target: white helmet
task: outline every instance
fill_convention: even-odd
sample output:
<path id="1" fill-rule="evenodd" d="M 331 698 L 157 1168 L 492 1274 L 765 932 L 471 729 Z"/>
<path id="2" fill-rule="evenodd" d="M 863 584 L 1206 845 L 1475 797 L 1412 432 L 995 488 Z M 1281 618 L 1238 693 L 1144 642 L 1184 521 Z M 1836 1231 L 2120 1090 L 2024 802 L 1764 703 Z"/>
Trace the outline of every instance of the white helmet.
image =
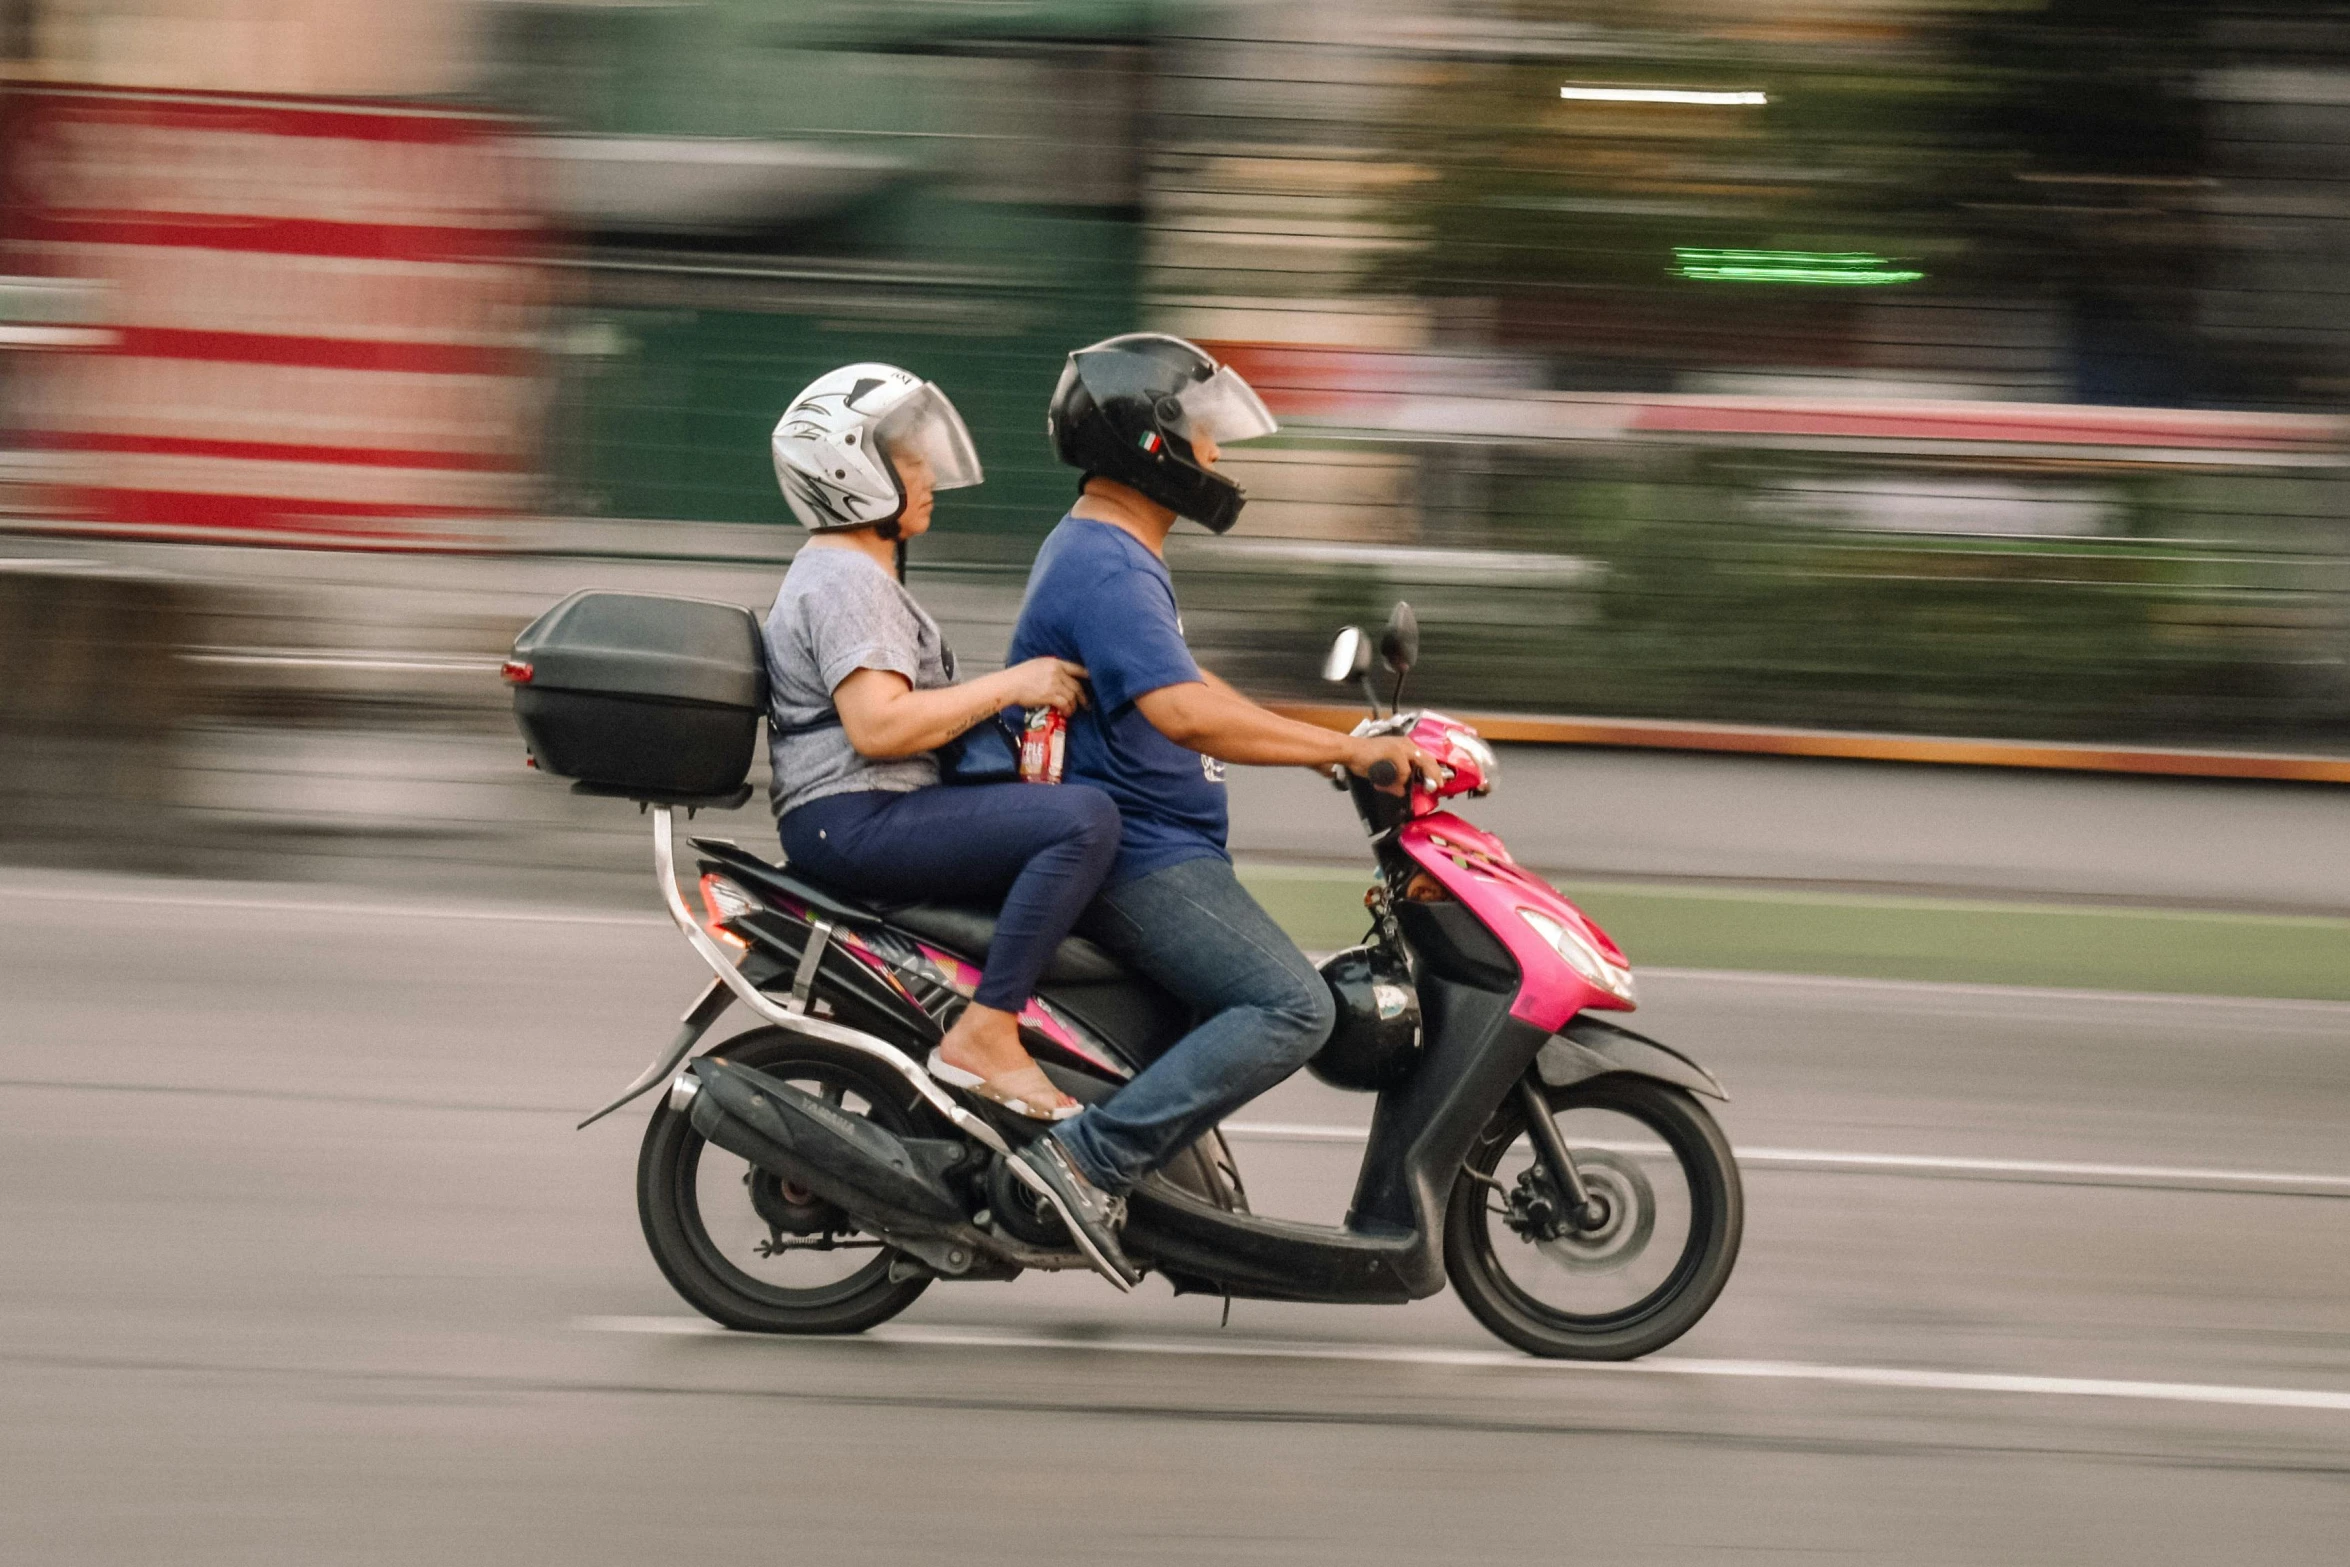
<path id="1" fill-rule="evenodd" d="M 980 484 L 983 476 L 968 430 L 949 399 L 935 386 L 887 363 L 858 363 L 829 372 L 808 385 L 795 398 L 774 429 L 770 443 L 778 482 L 794 514 L 812 532 L 892 523 L 905 509 L 905 493 L 895 465 L 912 460 L 926 464 L 936 491 Z"/>

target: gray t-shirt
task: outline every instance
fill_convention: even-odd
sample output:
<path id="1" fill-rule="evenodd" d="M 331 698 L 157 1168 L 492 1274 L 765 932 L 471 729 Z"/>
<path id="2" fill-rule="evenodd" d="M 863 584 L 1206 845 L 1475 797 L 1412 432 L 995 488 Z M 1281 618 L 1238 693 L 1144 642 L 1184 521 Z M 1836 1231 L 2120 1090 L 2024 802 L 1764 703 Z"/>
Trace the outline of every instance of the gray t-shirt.
<path id="1" fill-rule="evenodd" d="M 771 807 L 778 818 L 801 805 L 835 794 L 872 791 L 909 792 L 939 783 L 938 761 L 931 752 L 893 760 L 871 760 L 857 753 L 837 720 L 831 692 L 860 667 L 903 674 L 918 691 L 951 685 L 954 665 L 936 623 L 886 569 L 855 549 L 805 546 L 794 556 L 764 629 L 770 681 Z"/>

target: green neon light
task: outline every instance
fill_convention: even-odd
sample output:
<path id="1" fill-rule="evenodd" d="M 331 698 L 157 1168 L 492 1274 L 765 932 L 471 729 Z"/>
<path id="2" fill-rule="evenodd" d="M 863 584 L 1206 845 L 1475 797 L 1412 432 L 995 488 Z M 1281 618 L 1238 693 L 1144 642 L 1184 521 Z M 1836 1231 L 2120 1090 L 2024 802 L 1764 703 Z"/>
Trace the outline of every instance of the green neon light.
<path id="1" fill-rule="evenodd" d="M 1676 274 L 1692 280 L 1818 286 L 1882 286 L 1916 282 L 1926 277 L 1922 271 L 1897 268 L 1885 258 L 1869 253 L 1822 253 L 1791 251 L 1704 249 L 1675 247 Z"/>

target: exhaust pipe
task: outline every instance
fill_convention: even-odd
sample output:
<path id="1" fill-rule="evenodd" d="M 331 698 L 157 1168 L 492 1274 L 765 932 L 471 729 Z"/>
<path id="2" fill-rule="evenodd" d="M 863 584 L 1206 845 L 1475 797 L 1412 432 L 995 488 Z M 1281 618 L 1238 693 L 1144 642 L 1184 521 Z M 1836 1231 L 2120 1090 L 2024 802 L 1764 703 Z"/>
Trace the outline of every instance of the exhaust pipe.
<path id="1" fill-rule="evenodd" d="M 884 1232 L 936 1235 L 966 1226 L 969 1216 L 929 1164 L 949 1169 L 963 1157 L 961 1145 L 939 1142 L 936 1159 L 922 1159 L 907 1141 L 770 1075 L 718 1059 L 705 1058 L 694 1063 L 671 1090 L 670 1102 L 707 1141 L 821 1197 Z"/>

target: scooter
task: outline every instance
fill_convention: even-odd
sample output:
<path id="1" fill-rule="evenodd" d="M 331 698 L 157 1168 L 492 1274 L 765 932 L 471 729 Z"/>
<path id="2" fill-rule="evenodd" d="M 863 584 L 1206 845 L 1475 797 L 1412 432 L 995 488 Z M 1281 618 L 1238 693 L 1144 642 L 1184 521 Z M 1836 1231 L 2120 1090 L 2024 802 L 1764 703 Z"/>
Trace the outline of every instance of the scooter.
<path id="1" fill-rule="evenodd" d="M 1356 734 L 1405 733 L 1443 765 L 1437 785 L 1333 774 L 1363 820 L 1375 860 L 1366 941 L 1323 965 L 1343 1006 L 1361 1010 L 1350 1054 L 1315 1061 L 1318 1076 L 1377 1094 L 1350 1209 L 1337 1226 L 1254 1214 L 1227 1137 L 1218 1128 L 1131 1192 L 1121 1240 L 1130 1259 L 1185 1293 L 1296 1301 L 1400 1304 L 1452 1287 L 1487 1329 L 1533 1355 L 1614 1361 L 1651 1353 L 1694 1326 L 1725 1287 L 1741 1243 L 1743 1192 L 1731 1146 L 1701 1101 L 1727 1095 L 1695 1060 L 1600 1016 L 1636 1007 L 1631 965 L 1601 928 L 1443 802 L 1490 792 L 1496 756 L 1470 726 L 1440 713 L 1398 708 L 1419 639 L 1409 606 L 1399 604 L 1379 643 L 1395 683 L 1382 713 L 1363 632 L 1340 631 L 1322 674 L 1361 687 L 1372 709 Z M 776 1333 L 855 1333 L 899 1314 L 931 1285 L 1089 1266 L 1045 1189 L 1011 1153 L 1039 1126 L 936 1083 L 921 1064 L 976 987 L 994 912 L 946 904 L 876 907 L 718 838 L 696 838 L 701 914 L 689 908 L 675 877 L 674 812 L 726 801 L 649 797 L 657 876 L 669 915 L 714 975 L 660 1059 L 583 1127 L 665 1083 L 642 1140 L 636 1189 L 644 1232 L 657 1264 L 685 1301 L 729 1328 Z M 1079 937 L 1058 949 L 1021 1021 L 1022 1039 L 1057 1086 L 1086 1103 L 1107 1099 L 1193 1025 L 1184 1006 Z M 738 1004 L 763 1024 L 687 1060 L 720 1016 Z"/>

